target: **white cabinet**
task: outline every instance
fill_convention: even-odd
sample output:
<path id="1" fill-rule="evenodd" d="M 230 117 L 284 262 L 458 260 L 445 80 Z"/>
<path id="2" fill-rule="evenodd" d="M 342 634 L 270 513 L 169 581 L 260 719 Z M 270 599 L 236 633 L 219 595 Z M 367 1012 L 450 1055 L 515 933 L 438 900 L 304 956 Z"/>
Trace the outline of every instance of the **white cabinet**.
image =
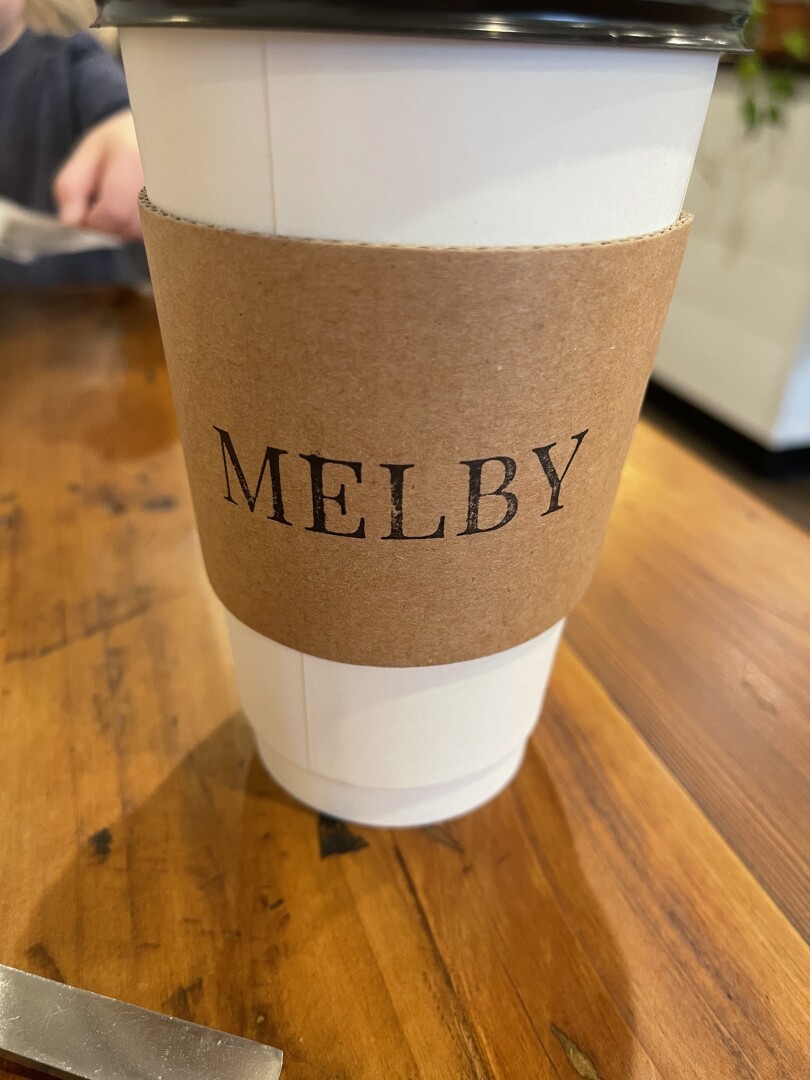
<path id="1" fill-rule="evenodd" d="M 732 70 L 720 71 L 684 207 L 696 215 L 693 230 L 669 319 L 663 335 L 654 377 L 660 384 L 774 452 L 810 445 L 810 80 L 797 77 L 798 97 L 787 105 L 785 126 L 747 135 L 739 112 L 740 92 Z"/>

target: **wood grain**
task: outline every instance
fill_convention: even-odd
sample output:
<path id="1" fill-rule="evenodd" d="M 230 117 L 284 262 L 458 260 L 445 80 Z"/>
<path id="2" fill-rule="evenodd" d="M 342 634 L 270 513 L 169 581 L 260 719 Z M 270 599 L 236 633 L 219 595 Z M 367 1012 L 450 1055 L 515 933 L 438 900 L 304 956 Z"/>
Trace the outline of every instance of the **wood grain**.
<path id="1" fill-rule="evenodd" d="M 798 931 L 809 914 L 805 868 L 807 539 L 669 441 L 642 425 L 635 442 L 597 580 L 572 621 L 525 766 L 509 791 L 463 820 L 429 830 L 373 831 L 324 821 L 286 797 L 264 773 L 236 699 L 221 616 L 204 580 L 151 301 L 125 292 L 0 299 L 0 727 L 4 738 L 0 806 L 0 961 L 281 1046 L 289 1080 L 524 1078 L 635 1080 L 802 1077 L 808 1075 L 810 959 Z"/>
<path id="2" fill-rule="evenodd" d="M 664 437 L 642 424 L 628 464 L 596 581 L 568 624 L 568 638 L 602 684 L 800 930 L 810 934 L 810 801 L 807 778 L 810 773 L 810 546 L 807 535 Z"/>

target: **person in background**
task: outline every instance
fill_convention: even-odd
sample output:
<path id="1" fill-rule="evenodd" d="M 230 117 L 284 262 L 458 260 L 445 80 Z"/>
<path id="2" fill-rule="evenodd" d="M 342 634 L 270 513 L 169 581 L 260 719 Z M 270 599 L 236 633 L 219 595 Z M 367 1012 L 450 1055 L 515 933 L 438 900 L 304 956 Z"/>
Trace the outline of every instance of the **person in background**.
<path id="1" fill-rule="evenodd" d="M 109 233 L 129 242 L 141 238 L 137 199 L 143 178 L 123 70 L 119 61 L 86 31 L 67 36 L 33 31 L 27 24 L 25 0 L 0 0 L 0 195 L 29 208 L 57 214 L 64 224 Z M 0 259 L 0 285 L 50 285 L 68 283 L 110 283 L 133 284 L 144 278 L 144 262 L 126 248 L 45 257 L 25 267 Z"/>
<path id="2" fill-rule="evenodd" d="M 25 0 L 25 16 L 27 25 L 36 32 L 59 34 L 63 36 L 70 36 L 81 30 L 88 30 L 97 15 L 97 5 L 95 0 Z M 89 33 L 112 53 L 119 54 L 118 35 L 117 30 L 110 28 L 90 29 Z"/>

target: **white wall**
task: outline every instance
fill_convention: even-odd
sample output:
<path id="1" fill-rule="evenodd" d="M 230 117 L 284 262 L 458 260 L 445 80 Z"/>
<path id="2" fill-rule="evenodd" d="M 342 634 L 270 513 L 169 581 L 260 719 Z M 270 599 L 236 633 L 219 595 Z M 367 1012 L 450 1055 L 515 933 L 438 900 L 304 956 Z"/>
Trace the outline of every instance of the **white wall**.
<path id="1" fill-rule="evenodd" d="M 810 80 L 800 80 L 798 97 L 787 105 L 785 127 L 747 136 L 739 111 L 741 97 L 734 73 L 726 68 L 719 75 L 685 205 L 696 217 L 674 303 L 661 344 L 655 375 L 657 381 L 774 451 L 810 443 Z"/>

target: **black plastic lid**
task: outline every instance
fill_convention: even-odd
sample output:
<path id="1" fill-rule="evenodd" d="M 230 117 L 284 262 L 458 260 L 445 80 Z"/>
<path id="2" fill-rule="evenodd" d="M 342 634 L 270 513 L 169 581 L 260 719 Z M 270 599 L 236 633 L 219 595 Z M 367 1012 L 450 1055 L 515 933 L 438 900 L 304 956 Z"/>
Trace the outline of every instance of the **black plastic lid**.
<path id="1" fill-rule="evenodd" d="M 428 3 L 418 0 L 400 3 L 384 0 L 368 3 L 354 3 L 341 0 L 111 0 L 101 0 L 97 26 L 163 26 L 213 28 L 248 28 L 361 32 L 573 44 L 592 44 L 705 50 L 719 52 L 747 52 L 742 32 L 750 12 L 751 0 L 677 0 L 564 0 L 536 3 L 477 3 L 473 0 Z"/>

